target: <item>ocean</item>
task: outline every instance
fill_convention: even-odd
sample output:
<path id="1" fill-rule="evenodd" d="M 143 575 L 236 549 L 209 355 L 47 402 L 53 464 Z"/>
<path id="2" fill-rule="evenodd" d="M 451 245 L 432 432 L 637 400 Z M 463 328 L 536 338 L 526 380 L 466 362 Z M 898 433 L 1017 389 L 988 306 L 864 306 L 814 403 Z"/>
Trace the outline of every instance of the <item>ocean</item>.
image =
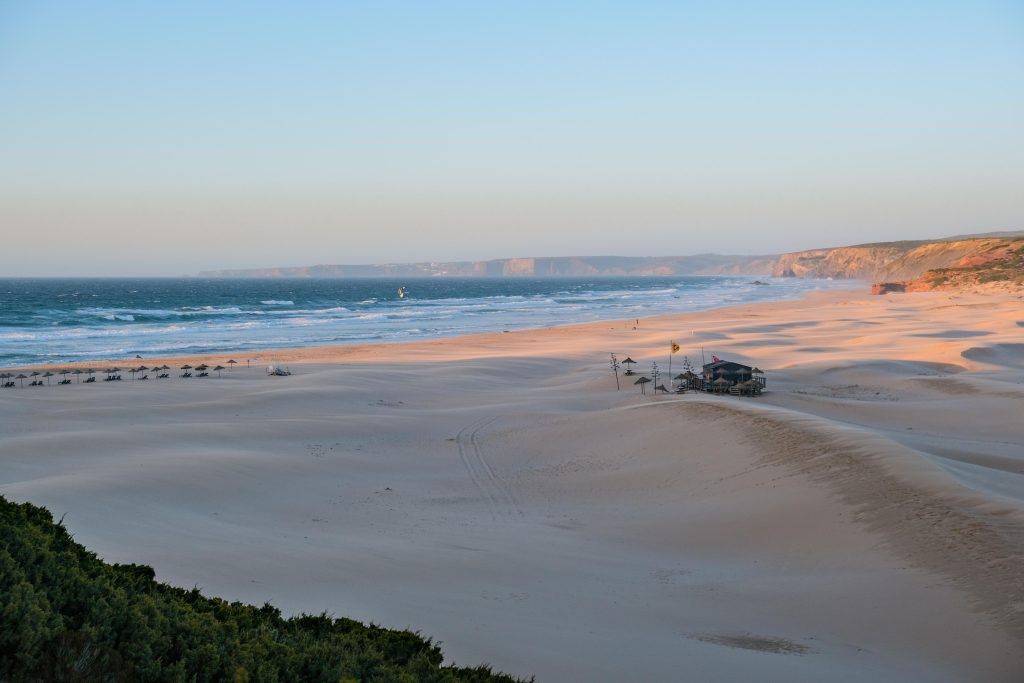
<path id="1" fill-rule="evenodd" d="M 842 283 L 795 279 L 763 279 L 767 286 L 746 277 L 673 276 L 608 278 L 422 279 L 403 281 L 384 279 L 227 280 L 223 279 L 0 279 L 0 367 L 94 361 L 131 357 L 182 356 L 212 352 L 232 352 L 242 360 L 248 351 L 270 348 L 399 341 L 452 336 L 466 333 L 533 328 L 697 310 L 732 304 L 793 298 L 811 290 L 837 287 Z M 404 299 L 397 294 L 403 285 L 408 291 Z"/>

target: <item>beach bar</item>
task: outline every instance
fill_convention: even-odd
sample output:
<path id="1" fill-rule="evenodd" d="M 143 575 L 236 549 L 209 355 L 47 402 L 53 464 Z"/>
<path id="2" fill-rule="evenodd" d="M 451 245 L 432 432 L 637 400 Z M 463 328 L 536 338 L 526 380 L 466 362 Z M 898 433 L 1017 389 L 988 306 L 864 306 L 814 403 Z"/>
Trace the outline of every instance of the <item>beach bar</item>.
<path id="1" fill-rule="evenodd" d="M 766 385 L 765 375 L 757 368 L 734 362 L 717 359 L 713 362 L 703 365 L 701 380 L 702 387 L 705 391 L 714 392 L 745 393 L 757 394 L 763 391 Z"/>

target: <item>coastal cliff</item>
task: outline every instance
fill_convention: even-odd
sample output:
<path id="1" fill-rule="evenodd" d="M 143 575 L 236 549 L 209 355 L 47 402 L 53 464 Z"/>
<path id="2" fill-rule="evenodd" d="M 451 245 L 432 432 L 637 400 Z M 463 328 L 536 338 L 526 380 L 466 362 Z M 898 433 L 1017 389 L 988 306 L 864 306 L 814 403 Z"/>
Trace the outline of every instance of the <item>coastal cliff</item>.
<path id="1" fill-rule="evenodd" d="M 876 294 L 940 290 L 958 290 L 982 288 L 1011 289 L 1024 288 L 1024 239 L 988 239 L 958 242 L 948 250 L 937 249 L 937 245 L 927 245 L 921 248 L 917 254 L 908 254 L 897 262 L 892 263 L 888 271 L 890 276 L 873 286 L 872 292 Z"/>
<path id="2" fill-rule="evenodd" d="M 928 241 L 907 241 L 810 250 L 785 254 L 779 257 L 770 275 L 777 277 L 855 279 L 890 282 L 913 280 L 935 269 L 960 268 L 988 263 L 1005 257 L 1012 244 L 1022 241 L 1020 235 L 1011 232 L 1009 237 L 986 237 Z"/>
<path id="3" fill-rule="evenodd" d="M 507 258 L 495 260 L 356 265 L 322 265 L 295 267 L 205 271 L 198 276 L 216 278 L 259 278 L 458 277 L 590 277 L 615 276 L 727 275 L 846 279 L 857 279 L 889 284 L 902 283 L 903 290 L 914 291 L 932 286 L 944 276 L 951 287 L 977 278 L 998 277 L 1012 283 L 1017 281 L 1010 252 L 1024 241 L 1024 232 L 1008 232 L 922 241 L 902 241 L 806 250 L 779 255 L 749 256 L 706 254 L 658 257 L 603 256 Z M 1006 268 L 992 264 L 1008 257 Z M 950 269 L 967 269 L 962 272 L 941 274 Z"/>
<path id="4" fill-rule="evenodd" d="M 215 278 L 264 278 L 287 277 L 297 278 L 334 277 L 486 277 L 652 276 L 659 275 L 730 274 L 769 275 L 776 256 L 760 257 L 708 254 L 689 256 L 643 257 L 610 256 L 509 258 L 482 261 L 426 262 L 415 263 L 352 265 L 329 265 L 202 271 L 197 276 Z"/>

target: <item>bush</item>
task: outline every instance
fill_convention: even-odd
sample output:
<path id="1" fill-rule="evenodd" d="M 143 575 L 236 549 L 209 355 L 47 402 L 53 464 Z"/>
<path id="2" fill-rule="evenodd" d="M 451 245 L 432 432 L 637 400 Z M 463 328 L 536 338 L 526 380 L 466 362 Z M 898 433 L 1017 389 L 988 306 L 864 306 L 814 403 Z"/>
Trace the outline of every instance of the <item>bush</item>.
<path id="1" fill-rule="evenodd" d="M 155 581 L 152 568 L 139 565 L 109 565 L 74 541 L 62 525 L 54 523 L 49 511 L 29 504 L 14 504 L 0 496 L 0 681 L 252 681 L 340 681 L 513 682 L 513 678 L 492 672 L 488 667 L 466 668 L 444 667 L 441 648 L 413 632 L 390 630 L 324 614 L 283 618 L 279 610 L 268 604 L 260 607 L 203 596 L 197 589 L 185 590 Z"/>

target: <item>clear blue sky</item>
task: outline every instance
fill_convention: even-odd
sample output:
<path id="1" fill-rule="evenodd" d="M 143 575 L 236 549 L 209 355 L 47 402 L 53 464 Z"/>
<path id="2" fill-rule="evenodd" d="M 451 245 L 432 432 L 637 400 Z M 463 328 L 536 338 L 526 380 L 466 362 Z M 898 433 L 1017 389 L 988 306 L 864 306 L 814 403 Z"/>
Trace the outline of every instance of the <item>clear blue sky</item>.
<path id="1" fill-rule="evenodd" d="M 585 254 L 761 253 L 880 240 L 934 237 L 973 231 L 1024 229 L 1024 3 L 1018 2 L 506 2 L 337 2 L 297 3 L 0 2 L 0 275 L 183 274 L 204 268 Z"/>

